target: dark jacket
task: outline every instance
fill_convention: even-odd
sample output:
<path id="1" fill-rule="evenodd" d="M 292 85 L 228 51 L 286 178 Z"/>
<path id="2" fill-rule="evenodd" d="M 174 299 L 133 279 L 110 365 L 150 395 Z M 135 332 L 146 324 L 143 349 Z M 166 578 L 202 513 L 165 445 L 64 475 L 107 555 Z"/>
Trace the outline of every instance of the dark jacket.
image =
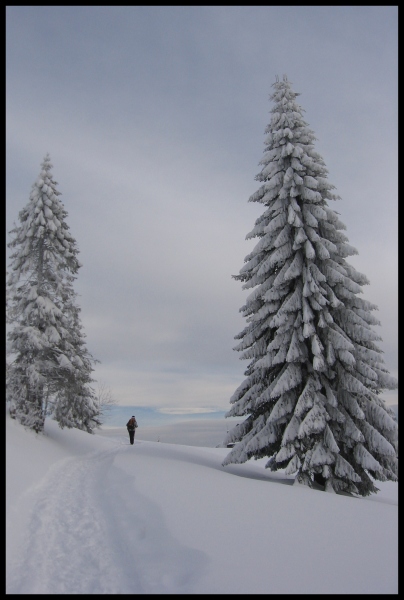
<path id="1" fill-rule="evenodd" d="M 128 422 L 126 426 L 127 426 L 128 431 L 134 431 L 138 426 L 137 422 L 135 418 L 130 418 Z"/>

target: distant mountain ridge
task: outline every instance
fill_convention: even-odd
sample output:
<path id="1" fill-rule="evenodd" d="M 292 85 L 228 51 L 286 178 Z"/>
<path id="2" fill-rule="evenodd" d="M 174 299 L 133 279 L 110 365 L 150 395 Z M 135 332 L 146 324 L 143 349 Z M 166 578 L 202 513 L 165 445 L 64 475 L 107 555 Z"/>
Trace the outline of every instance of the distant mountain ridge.
<path id="1" fill-rule="evenodd" d="M 161 412 L 157 407 L 129 406 L 113 405 L 106 410 L 103 419 L 103 424 L 107 427 L 125 427 L 127 422 L 132 415 L 135 415 L 139 426 L 158 426 L 185 421 L 190 421 L 202 419 L 223 419 L 226 411 L 187 413 L 171 413 Z"/>
<path id="2" fill-rule="evenodd" d="M 156 407 L 113 405 L 105 411 L 103 422 L 104 427 L 125 427 L 127 422 L 132 415 L 135 415 L 140 426 L 146 427 L 155 426 L 159 426 L 189 421 L 204 419 L 210 419 L 215 420 L 224 418 L 226 411 L 187 413 L 183 413 L 179 414 L 162 412 Z M 394 412 L 398 421 L 398 404 L 389 406 Z M 226 419 L 230 428 L 233 426 L 234 419 Z"/>

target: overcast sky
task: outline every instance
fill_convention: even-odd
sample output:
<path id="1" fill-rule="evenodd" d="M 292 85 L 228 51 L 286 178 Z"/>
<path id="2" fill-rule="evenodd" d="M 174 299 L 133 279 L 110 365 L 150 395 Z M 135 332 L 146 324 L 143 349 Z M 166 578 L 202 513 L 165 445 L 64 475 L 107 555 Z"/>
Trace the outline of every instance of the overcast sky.
<path id="1" fill-rule="evenodd" d="M 347 227 L 348 240 L 360 253 L 348 261 L 367 276 L 371 284 L 364 289 L 364 297 L 377 305 L 386 367 L 398 377 L 398 147 L 398 8 L 393 6 L 297 7 L 80 7 L 15 6 L 6 8 L 6 222 L 8 232 L 26 203 L 46 152 L 50 153 L 70 229 L 79 246 L 82 266 L 76 284 L 88 349 L 99 361 L 93 376 L 109 385 L 120 404 L 156 407 L 169 411 L 228 410 L 230 397 L 243 378 L 248 361 L 239 361 L 234 338 L 246 325 L 239 311 L 247 295 L 233 278 L 258 240 L 244 240 L 263 210 L 261 205 L 247 201 L 260 185 L 255 180 L 264 147 L 264 130 L 269 121 L 271 85 L 286 73 L 318 141 L 316 149 L 323 157 L 341 201 L 332 205 Z M 397 403 L 396 391 L 384 395 L 388 403 Z"/>

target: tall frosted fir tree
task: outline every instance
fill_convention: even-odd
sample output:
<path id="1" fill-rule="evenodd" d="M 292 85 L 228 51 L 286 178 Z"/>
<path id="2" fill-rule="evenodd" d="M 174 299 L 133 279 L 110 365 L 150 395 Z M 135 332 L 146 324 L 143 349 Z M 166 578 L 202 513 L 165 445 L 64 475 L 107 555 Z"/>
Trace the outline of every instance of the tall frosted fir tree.
<path id="1" fill-rule="evenodd" d="M 29 202 L 19 214 L 20 224 L 9 233 L 14 237 L 8 246 L 12 249 L 10 271 L 7 283 L 8 309 L 8 320 L 13 326 L 8 335 L 9 343 L 8 350 L 12 357 L 7 370 L 7 399 L 10 403 L 10 413 L 23 424 L 38 432 L 43 430 L 46 415 L 52 414 L 61 427 L 75 427 L 90 432 L 99 424 L 99 409 L 91 384 L 94 359 L 86 348 L 76 297 L 73 286 L 76 274 L 81 265 L 77 259 L 78 249 L 65 221 L 67 213 L 59 199 L 60 193 L 51 173 L 52 165 L 48 154 L 41 165 L 42 169 L 32 188 Z"/>
<path id="2" fill-rule="evenodd" d="M 397 480 L 397 450 L 398 428 L 394 414 L 380 397 L 381 389 L 396 389 L 396 380 L 389 375 L 376 342 L 381 339 L 371 327 L 380 324 L 372 313 L 377 307 L 359 296 L 368 280 L 346 261 L 346 257 L 357 253 L 343 232 L 345 227 L 327 201 L 337 199 L 328 180 L 324 161 L 314 149 L 315 136 L 304 119 L 289 81 L 285 77 L 273 85 L 271 120 L 265 132 L 267 137 L 261 172 L 255 178 L 263 184 L 249 201 L 262 203 L 265 209 L 246 238 L 260 238 L 236 279 L 243 281 L 243 289 L 254 288 L 241 310 L 249 323 L 236 338 L 241 340 L 234 350 L 242 352 L 241 358 L 251 360 L 245 373 L 246 378 L 229 401 L 232 405 L 226 416 L 246 416 L 245 421 L 231 430 L 226 439 L 226 443 L 237 442 L 222 464 L 242 463 L 251 458 L 269 457 L 266 467 L 274 471 L 285 468 L 287 474 L 295 474 L 298 482 L 311 486 L 315 480 L 331 492 L 345 491 L 365 496 L 378 490 L 373 481 Z"/>

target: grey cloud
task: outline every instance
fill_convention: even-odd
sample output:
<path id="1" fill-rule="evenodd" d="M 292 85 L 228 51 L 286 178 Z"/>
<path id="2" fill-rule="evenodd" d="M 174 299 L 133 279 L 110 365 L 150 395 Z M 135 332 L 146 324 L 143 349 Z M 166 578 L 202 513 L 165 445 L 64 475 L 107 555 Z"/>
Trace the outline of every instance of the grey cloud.
<path id="1" fill-rule="evenodd" d="M 335 187 L 343 199 L 334 206 L 347 226 L 349 241 L 361 253 L 351 261 L 372 283 L 363 290 L 366 298 L 378 305 L 386 364 L 390 369 L 398 369 L 397 348 L 397 86 L 397 7 L 7 7 L 6 218 L 8 232 L 27 200 L 45 152 L 50 152 L 72 233 L 80 248 L 83 267 L 76 282 L 89 349 L 101 362 L 94 375 L 107 381 L 126 405 L 134 392 L 150 405 L 228 407 L 228 398 L 242 380 L 247 361 L 239 361 L 233 337 L 245 326 L 239 312 L 247 293 L 230 276 L 237 273 L 255 243 L 244 240 L 263 208 L 246 201 L 259 186 L 254 179 L 264 146 L 264 130 L 269 120 L 269 96 L 275 76 L 287 73 L 298 93 Z"/>

